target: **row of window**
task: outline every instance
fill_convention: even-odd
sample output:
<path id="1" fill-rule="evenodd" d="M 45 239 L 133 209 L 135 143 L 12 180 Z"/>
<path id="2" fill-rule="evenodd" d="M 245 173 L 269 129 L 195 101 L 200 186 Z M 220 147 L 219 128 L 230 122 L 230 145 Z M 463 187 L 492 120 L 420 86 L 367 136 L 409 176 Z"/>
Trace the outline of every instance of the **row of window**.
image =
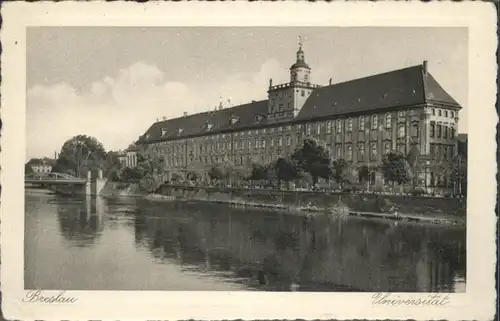
<path id="1" fill-rule="evenodd" d="M 380 145 L 376 142 L 369 143 L 370 153 L 366 159 L 365 148 L 365 144 L 361 143 L 357 145 L 357 161 L 364 161 L 368 160 L 373 161 L 377 160 L 379 152 L 378 149 Z M 332 154 L 334 150 L 330 147 L 325 146 L 331 157 L 338 158 L 344 158 L 349 161 L 353 161 L 353 144 L 346 144 L 344 152 L 342 145 L 337 145 L 335 149 L 335 154 Z M 231 157 L 226 155 L 221 157 L 215 156 L 200 156 L 196 158 L 191 155 L 188 158 L 191 163 L 195 159 L 205 164 L 216 163 L 226 161 Z M 166 164 L 170 166 L 180 166 L 185 165 L 185 158 L 178 156 L 176 157 L 170 157 L 165 160 Z M 384 155 L 392 151 L 392 142 L 384 142 L 382 151 Z M 406 147 L 403 143 L 397 146 L 397 151 L 404 154 L 406 153 Z M 245 158 L 245 156 L 235 156 L 235 161 L 237 165 L 240 164 L 237 160 Z M 264 156 L 262 157 L 278 158 L 277 154 Z M 251 158 L 251 155 L 247 156 Z"/>
<path id="2" fill-rule="evenodd" d="M 431 143 L 430 146 L 430 154 L 432 158 L 437 159 L 442 159 L 444 160 L 453 158 L 455 150 L 455 145 L 437 144 Z"/>
<path id="3" fill-rule="evenodd" d="M 231 134 L 227 134 L 223 133 L 204 137 L 205 140 L 212 139 L 217 139 L 229 137 L 232 135 L 236 137 L 245 135 L 249 136 L 255 134 L 255 135 L 269 133 L 285 131 L 291 131 L 292 126 L 290 125 L 276 127 L 264 128 L 239 132 L 235 132 Z M 348 132 L 352 132 L 354 119 L 349 117 L 346 121 L 341 119 L 334 121 L 329 120 L 325 122 L 319 122 L 315 124 L 318 135 L 321 131 L 322 126 L 326 126 L 326 132 L 331 133 L 334 129 L 335 121 L 336 123 L 335 129 L 339 133 L 341 133 L 345 121 L 345 130 Z M 366 123 L 370 118 L 370 128 L 373 130 L 377 130 L 382 123 L 381 119 L 379 123 L 378 115 L 374 115 L 370 116 L 360 116 L 358 119 L 358 127 L 361 132 L 365 130 Z M 392 113 L 385 113 L 384 129 L 391 129 L 392 125 Z M 307 135 L 311 134 L 313 124 L 306 124 Z M 302 124 L 296 124 L 296 131 L 302 131 Z M 405 111 L 400 111 L 398 115 L 401 117 L 405 117 Z M 166 131 L 167 130 L 162 130 L 162 136 Z"/>
<path id="4" fill-rule="evenodd" d="M 445 109 L 446 110 L 444 110 L 433 108 L 432 110 L 432 114 L 435 115 L 436 115 L 436 110 L 438 116 L 442 116 L 446 117 L 455 118 L 455 112 L 451 110 L 449 111 Z"/>
<path id="5" fill-rule="evenodd" d="M 366 131 L 366 124 L 369 119 L 370 123 L 369 126 L 371 130 L 375 130 L 383 128 L 388 129 L 392 128 L 392 113 L 386 113 L 384 119 L 383 123 L 379 119 L 378 115 L 366 116 L 361 116 L 357 118 L 358 123 L 358 127 L 359 131 Z M 325 124 L 327 133 L 331 133 L 335 130 L 337 133 L 341 133 L 345 124 L 345 132 L 352 132 L 354 119 L 349 117 L 347 120 L 341 120 L 341 119 L 334 121 L 328 120 Z M 316 123 L 315 125 L 316 133 L 319 134 L 322 130 L 322 123 Z M 312 129 L 312 124 L 306 124 L 306 133 L 310 136 Z M 404 130 L 405 125 L 400 123 L 399 128 Z M 400 115 L 400 117 L 404 117 L 404 111 L 402 111 Z M 418 121 L 416 124 L 418 130 Z M 336 124 L 335 129 L 334 128 L 335 122 Z"/>
<path id="6" fill-rule="evenodd" d="M 305 126 L 307 136 L 311 135 L 314 128 L 316 134 L 320 134 L 324 129 L 328 133 L 332 133 L 334 124 L 336 122 L 336 132 L 341 134 L 344 120 L 340 120 L 332 121 L 330 120 L 325 122 L 319 122 L 315 124 L 308 124 Z M 430 137 L 445 138 L 453 139 L 455 136 L 455 129 L 441 124 L 436 124 L 434 121 L 430 123 Z M 291 125 L 272 128 L 265 128 L 241 132 L 235 132 L 233 137 L 248 135 L 278 132 L 291 130 Z M 221 142 L 201 144 L 199 146 L 200 153 L 211 151 L 220 151 L 231 150 L 231 143 L 229 142 Z M 165 154 L 180 152 L 186 147 L 185 143 L 176 142 L 177 144 L 165 150 Z M 419 138 L 419 121 L 413 121 L 410 127 L 410 136 L 414 138 Z M 266 139 L 254 140 L 253 146 L 250 140 L 247 147 L 251 148 L 265 148 L 266 144 Z M 407 128 L 405 124 L 398 124 L 398 138 L 405 138 L 407 135 Z M 283 145 L 283 137 L 279 137 L 275 140 L 271 139 L 269 143 L 271 147 Z M 377 129 L 379 124 L 377 115 L 370 116 L 372 129 Z M 358 118 L 359 124 L 359 130 L 364 131 L 367 117 L 362 116 Z M 385 116 L 385 129 L 391 129 L 391 120 L 392 114 L 388 113 Z M 210 137 L 205 137 L 205 141 L 210 138 L 223 139 L 230 138 L 230 134 L 218 134 Z M 351 118 L 345 121 L 346 129 L 348 132 L 352 131 L 353 119 Z M 234 142 L 236 149 L 244 149 L 245 142 L 243 140 Z M 290 136 L 284 137 L 287 146 L 291 145 L 292 141 Z M 302 132 L 303 124 L 297 124 L 296 128 L 298 132 Z M 158 145 L 157 150 L 161 152 L 161 149 Z M 159 145 L 166 145 L 166 142 Z"/>
<path id="7" fill-rule="evenodd" d="M 455 136 L 455 131 L 454 127 L 440 124 L 436 124 L 433 120 L 430 124 L 430 137 L 432 138 L 436 137 L 437 138 L 448 138 L 453 139 Z"/>

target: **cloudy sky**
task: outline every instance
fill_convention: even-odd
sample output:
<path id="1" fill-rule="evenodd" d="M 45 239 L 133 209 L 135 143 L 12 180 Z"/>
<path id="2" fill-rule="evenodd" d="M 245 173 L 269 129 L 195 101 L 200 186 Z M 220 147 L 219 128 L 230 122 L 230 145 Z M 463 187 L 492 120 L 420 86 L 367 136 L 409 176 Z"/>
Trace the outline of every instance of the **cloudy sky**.
<path id="1" fill-rule="evenodd" d="M 303 36 L 306 59 L 312 69 L 312 83 L 327 84 L 330 77 L 334 83 L 419 64 L 428 59 L 430 72 L 438 81 L 464 108 L 460 116 L 459 132 L 467 132 L 468 92 L 467 28 L 378 28 L 300 27 L 292 28 L 276 27 L 242 28 L 158 27 L 150 28 L 100 27 L 44 27 L 27 29 L 27 158 L 53 155 L 66 140 L 77 134 L 91 135 L 101 141 L 107 150 L 123 149 L 138 138 L 156 119 L 181 116 L 185 111 L 190 114 L 214 108 L 221 100 L 237 104 L 266 98 L 269 78 L 276 84 L 288 81 L 288 69 L 295 59 L 298 37 Z"/>

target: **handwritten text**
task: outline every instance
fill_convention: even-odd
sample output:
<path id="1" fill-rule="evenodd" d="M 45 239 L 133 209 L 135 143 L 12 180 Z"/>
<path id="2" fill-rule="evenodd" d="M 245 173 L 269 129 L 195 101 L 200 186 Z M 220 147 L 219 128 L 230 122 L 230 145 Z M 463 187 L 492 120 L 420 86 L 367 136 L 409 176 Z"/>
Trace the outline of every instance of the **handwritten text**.
<path id="1" fill-rule="evenodd" d="M 443 306 L 449 304 L 449 294 L 429 294 L 417 295 L 411 298 L 402 298 L 398 295 L 390 293 L 377 293 L 372 296 L 372 304 L 375 305 L 398 306 Z"/>
<path id="2" fill-rule="evenodd" d="M 50 304 L 55 303 L 75 303 L 78 299 L 77 297 L 73 297 L 67 296 L 64 295 L 65 291 L 63 291 L 56 295 L 43 295 L 42 291 L 28 291 L 25 295 L 25 296 L 22 300 L 23 302 L 30 303 L 35 303 L 37 302 L 42 303 L 46 303 Z"/>

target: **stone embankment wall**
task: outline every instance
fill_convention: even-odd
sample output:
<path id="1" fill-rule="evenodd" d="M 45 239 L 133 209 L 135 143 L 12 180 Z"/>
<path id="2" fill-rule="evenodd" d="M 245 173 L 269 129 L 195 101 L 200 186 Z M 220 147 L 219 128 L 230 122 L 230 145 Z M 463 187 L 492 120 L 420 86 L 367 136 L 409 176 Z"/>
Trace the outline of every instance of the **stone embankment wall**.
<path id="1" fill-rule="evenodd" d="M 158 192 L 169 200 L 203 201 L 208 202 L 236 204 L 244 206 L 271 207 L 286 209 L 315 208 L 321 210 L 326 210 L 336 206 L 340 203 L 348 207 L 349 211 L 383 213 L 394 212 L 412 214 L 425 214 L 431 216 L 444 216 L 465 217 L 466 211 L 466 198 L 442 198 L 419 196 L 406 196 L 400 195 L 332 193 L 301 191 L 286 191 L 253 189 L 231 189 L 207 187 L 162 186 Z"/>

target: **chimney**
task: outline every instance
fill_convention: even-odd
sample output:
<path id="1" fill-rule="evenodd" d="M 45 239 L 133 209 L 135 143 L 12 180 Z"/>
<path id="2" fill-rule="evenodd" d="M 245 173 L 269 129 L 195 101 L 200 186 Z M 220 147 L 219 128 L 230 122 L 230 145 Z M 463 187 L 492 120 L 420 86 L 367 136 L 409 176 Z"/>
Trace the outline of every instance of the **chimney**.
<path id="1" fill-rule="evenodd" d="M 330 78 L 329 81 L 329 85 L 332 85 L 332 78 Z"/>
<path id="2" fill-rule="evenodd" d="M 428 69 L 428 61 L 426 60 L 424 60 L 422 65 L 423 67 L 424 76 L 425 75 L 427 75 Z"/>
<path id="3" fill-rule="evenodd" d="M 165 115 L 164 117 L 163 115 L 162 120 L 165 121 L 166 119 Z"/>
<path id="4" fill-rule="evenodd" d="M 189 114 L 186 112 L 184 112 L 183 115 L 185 117 Z"/>
<path id="5" fill-rule="evenodd" d="M 272 78 L 270 78 L 269 81 L 269 88 L 273 87 L 272 86 Z"/>

